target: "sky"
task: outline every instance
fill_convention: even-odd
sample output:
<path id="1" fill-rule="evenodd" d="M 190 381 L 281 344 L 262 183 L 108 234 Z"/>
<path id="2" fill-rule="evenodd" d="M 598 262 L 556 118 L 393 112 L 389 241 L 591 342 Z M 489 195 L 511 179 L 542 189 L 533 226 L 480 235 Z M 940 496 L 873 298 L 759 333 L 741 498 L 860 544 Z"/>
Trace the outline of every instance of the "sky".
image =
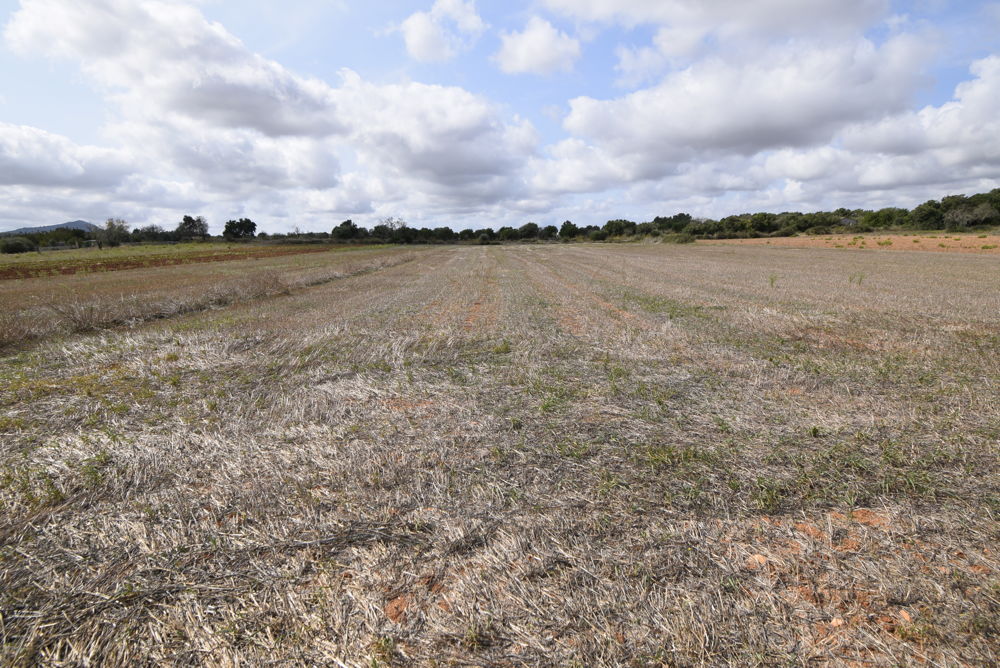
<path id="1" fill-rule="evenodd" d="M 184 214 L 204 215 L 215 233 L 231 218 L 250 217 L 266 232 L 325 231 L 347 218 L 370 228 L 386 217 L 399 217 L 414 226 L 472 228 L 562 223 L 599 224 L 616 217 L 642 221 L 679 212 L 714 218 L 745 212 L 910 206 L 950 194 L 984 192 L 1000 186 L 1000 2 L 841 0 L 321 0 L 0 0 L 0 229 L 117 217 L 137 227 L 155 223 L 172 230 Z"/>

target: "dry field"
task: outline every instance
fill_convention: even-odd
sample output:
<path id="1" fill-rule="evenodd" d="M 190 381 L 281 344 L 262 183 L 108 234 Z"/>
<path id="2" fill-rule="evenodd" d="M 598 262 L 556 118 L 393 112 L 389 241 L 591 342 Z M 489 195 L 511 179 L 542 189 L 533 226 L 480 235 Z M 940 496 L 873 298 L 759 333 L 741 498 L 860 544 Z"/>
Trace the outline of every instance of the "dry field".
<path id="1" fill-rule="evenodd" d="M 956 234 L 943 232 L 916 232 L 908 234 L 884 234 L 826 235 L 726 240 L 704 240 L 698 242 L 703 244 L 744 245 L 758 245 L 784 247 L 868 250 L 896 250 L 987 254 L 1000 255 L 1000 234 L 994 233 Z"/>
<path id="2" fill-rule="evenodd" d="M 452 666 L 995 665 L 1000 658 L 1000 269 L 994 256 L 908 253 L 882 254 L 698 244 L 693 246 L 603 245 L 476 247 L 372 252 L 314 283 L 272 274 L 287 290 L 253 292 L 230 302 L 125 328 L 80 335 L 65 329 L 0 357 L 0 664 Z M 153 269 L 160 290 L 183 278 L 192 266 Z"/>
<path id="3" fill-rule="evenodd" d="M 342 246 L 233 244 L 227 243 L 186 243 L 176 245 L 160 244 L 120 247 L 104 249 L 90 248 L 27 253 L 12 255 L 0 255 L 0 280 L 23 279 L 45 276 L 71 275 L 124 270 L 140 268 L 278 257 L 346 249 Z"/>
<path id="4" fill-rule="evenodd" d="M 252 299 L 288 293 L 292 289 L 313 285 L 380 268 L 407 258 L 407 251 L 358 246 L 321 251 L 311 250 L 265 254 L 259 257 L 246 253 L 235 263 L 225 254 L 215 254 L 217 261 L 207 261 L 195 251 L 173 252 L 180 262 L 156 263 L 140 270 L 99 270 L 95 273 L 63 273 L 56 259 L 48 258 L 52 271 L 32 278 L 0 281 L 0 348 L 23 341 L 49 337 L 54 333 L 85 332 L 117 325 L 130 324 L 228 305 Z M 77 260 L 69 258 L 66 265 Z M 107 257 L 113 261 L 113 251 Z"/>

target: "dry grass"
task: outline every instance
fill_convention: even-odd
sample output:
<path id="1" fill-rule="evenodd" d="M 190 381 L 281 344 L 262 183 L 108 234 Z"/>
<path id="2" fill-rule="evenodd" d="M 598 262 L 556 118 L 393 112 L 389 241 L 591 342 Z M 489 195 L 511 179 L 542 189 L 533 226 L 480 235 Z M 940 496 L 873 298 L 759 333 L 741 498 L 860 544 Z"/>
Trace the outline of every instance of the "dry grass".
<path id="1" fill-rule="evenodd" d="M 184 265 L 87 277 L 76 275 L 13 281 L 0 285 L 0 350 L 27 342 L 63 334 L 86 332 L 140 323 L 282 294 L 353 275 L 375 271 L 413 258 L 404 251 L 365 250 L 358 252 L 276 259 L 272 255 L 263 261 L 241 263 L 238 271 L 225 263 L 206 266 L 197 272 Z"/>
<path id="2" fill-rule="evenodd" d="M 1000 658 L 1000 523 L 1000 405 L 1000 281 L 992 257 L 909 254 L 885 256 L 735 247 L 576 246 L 456 248 L 416 252 L 412 260 L 281 296 L 164 320 L 138 328 L 54 340 L 0 360 L 0 663 L 400 665 L 992 665 Z"/>

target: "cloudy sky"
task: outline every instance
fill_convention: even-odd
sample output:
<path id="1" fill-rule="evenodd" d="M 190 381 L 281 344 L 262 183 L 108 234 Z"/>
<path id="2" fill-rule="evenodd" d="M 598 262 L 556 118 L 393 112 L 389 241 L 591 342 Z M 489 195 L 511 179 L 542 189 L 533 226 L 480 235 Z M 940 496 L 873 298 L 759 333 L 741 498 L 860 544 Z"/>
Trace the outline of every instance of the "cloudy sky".
<path id="1" fill-rule="evenodd" d="M 469 227 L 575 222 L 586 225 L 620 217 L 642 220 L 683 211 L 715 218 L 729 213 L 911 205 L 948 194 L 984 191 L 1000 186 L 1000 2 L 839 0 L 237 0 L 0 0 L 0 229 L 113 216 L 173 228 L 184 213 L 205 215 L 216 232 L 228 218 L 249 216 L 267 231 L 326 230 L 347 217 L 369 227 L 385 216 L 401 216 L 413 225 Z"/>

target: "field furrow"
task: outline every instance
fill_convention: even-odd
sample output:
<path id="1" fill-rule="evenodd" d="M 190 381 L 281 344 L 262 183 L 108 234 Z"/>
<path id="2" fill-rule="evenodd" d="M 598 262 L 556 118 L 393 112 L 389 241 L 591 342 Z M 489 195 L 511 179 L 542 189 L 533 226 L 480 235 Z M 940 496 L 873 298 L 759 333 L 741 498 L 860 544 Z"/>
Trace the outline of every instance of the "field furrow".
<path id="1" fill-rule="evenodd" d="M 86 334 L 56 329 L 0 359 L 0 662 L 347 665 L 989 665 L 1000 660 L 1000 464 L 1000 272 L 992 256 L 899 253 L 882 256 L 764 246 L 538 245 L 361 250 L 269 268 L 291 288 L 146 323 L 114 324 Z M 209 285 L 206 265 L 148 269 L 160 285 L 143 287 L 143 300 Z M 24 289 L 38 296 L 56 288 L 33 278 Z M 98 297 L 113 289 L 94 274 Z"/>

